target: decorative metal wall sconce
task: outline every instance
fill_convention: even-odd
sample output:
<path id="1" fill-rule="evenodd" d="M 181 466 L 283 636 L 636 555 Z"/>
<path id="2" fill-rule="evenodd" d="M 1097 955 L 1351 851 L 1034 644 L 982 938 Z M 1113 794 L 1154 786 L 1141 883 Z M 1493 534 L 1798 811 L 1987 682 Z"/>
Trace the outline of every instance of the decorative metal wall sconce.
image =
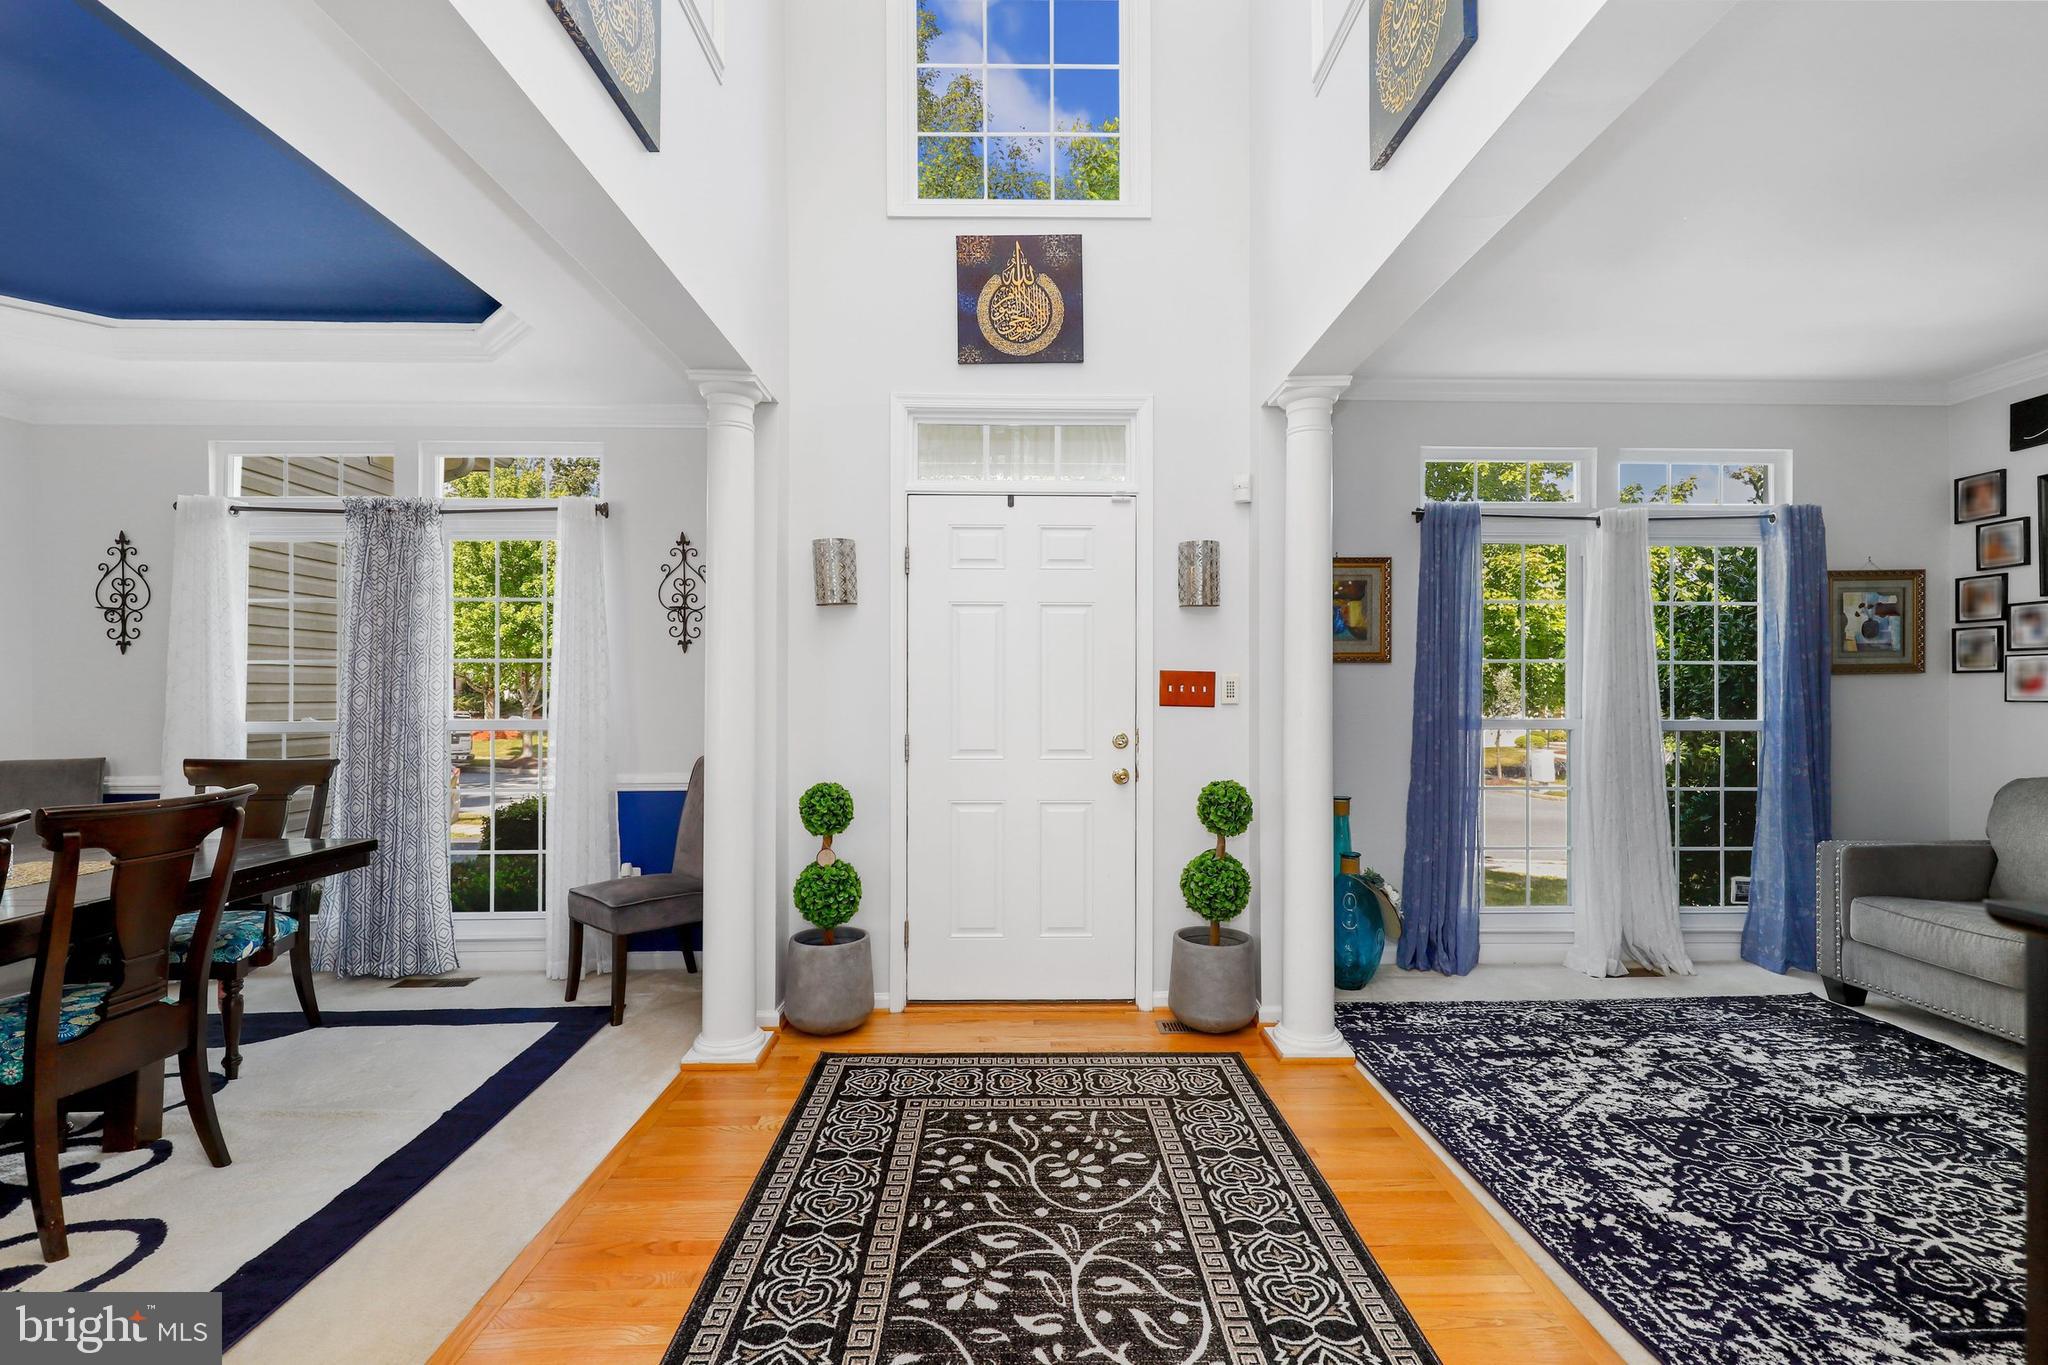
<path id="1" fill-rule="evenodd" d="M 820 606 L 857 604 L 857 566 L 855 541 L 847 538 L 822 538 L 813 540 L 814 587 L 816 604 Z"/>
<path id="2" fill-rule="evenodd" d="M 136 560 L 137 548 L 123 530 L 106 552 L 110 559 L 98 565 L 101 576 L 95 589 L 95 604 L 108 624 L 107 636 L 123 655 L 139 637 L 143 613 L 150 604 L 152 595 L 146 576 L 149 567 Z"/>
<path id="3" fill-rule="evenodd" d="M 1178 546 L 1178 603 L 1184 607 L 1213 607 L 1220 604 L 1220 543 L 1215 540 L 1181 541 Z"/>
<path id="4" fill-rule="evenodd" d="M 668 632 L 684 651 L 702 635 L 703 602 L 702 591 L 708 575 L 699 550 L 689 542 L 686 534 L 680 534 L 662 566 L 658 591 L 658 600 L 670 622 Z"/>

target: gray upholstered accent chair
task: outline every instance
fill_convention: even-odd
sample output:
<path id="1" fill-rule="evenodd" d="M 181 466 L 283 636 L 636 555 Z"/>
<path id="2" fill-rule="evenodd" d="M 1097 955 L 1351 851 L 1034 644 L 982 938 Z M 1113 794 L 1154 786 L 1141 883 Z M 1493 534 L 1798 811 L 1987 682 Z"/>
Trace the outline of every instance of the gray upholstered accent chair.
<path id="1" fill-rule="evenodd" d="M 1816 960 L 1830 1000 L 1860 1006 L 1871 989 L 2017 1042 L 2025 1040 L 2025 948 L 2021 932 L 1992 920 L 1984 904 L 1989 899 L 2048 902 L 2048 777 L 2009 781 L 1994 797 L 1984 841 L 1924 842 L 1829 841 L 1821 846 Z"/>
<path id="2" fill-rule="evenodd" d="M 636 933 L 701 924 L 703 915 L 704 793 L 704 761 L 701 755 L 692 768 L 670 873 L 621 878 L 571 889 L 568 896 L 570 927 L 568 954 L 570 964 L 565 1000 L 577 999 L 585 925 L 613 935 L 611 1025 L 622 1024 L 625 1008 L 628 938 Z M 685 936 L 682 946 L 687 970 L 696 973 L 697 962 Z"/>
<path id="3" fill-rule="evenodd" d="M 0 810 L 37 809 L 97 804 L 103 801 L 107 759 L 103 758 L 0 760 Z"/>

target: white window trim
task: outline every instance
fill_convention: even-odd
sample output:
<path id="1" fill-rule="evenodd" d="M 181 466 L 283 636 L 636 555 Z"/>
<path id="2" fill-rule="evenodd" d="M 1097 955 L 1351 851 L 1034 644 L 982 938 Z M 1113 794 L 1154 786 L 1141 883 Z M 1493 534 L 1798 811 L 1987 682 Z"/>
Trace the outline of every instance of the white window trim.
<path id="1" fill-rule="evenodd" d="M 917 0 L 888 0 L 886 129 L 888 214 L 892 217 L 1035 220 L 1149 218 L 1152 212 L 1150 62 L 1151 0 L 1121 0 L 1119 173 L 1121 198 L 1116 201 L 923 200 L 917 196 L 915 58 Z"/>
<path id="2" fill-rule="evenodd" d="M 680 0 L 682 11 L 702 49 L 714 79 L 722 85 L 725 77 L 727 28 L 726 0 Z"/>

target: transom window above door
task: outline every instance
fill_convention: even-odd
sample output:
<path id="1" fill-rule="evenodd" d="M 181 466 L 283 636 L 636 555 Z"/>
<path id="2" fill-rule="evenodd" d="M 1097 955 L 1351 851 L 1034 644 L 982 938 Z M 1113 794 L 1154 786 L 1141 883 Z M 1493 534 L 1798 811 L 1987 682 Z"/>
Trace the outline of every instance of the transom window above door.
<path id="1" fill-rule="evenodd" d="M 892 214 L 932 216 L 1142 216 L 1149 211 L 1144 57 L 1150 0 L 892 0 L 890 193 Z"/>
<path id="2" fill-rule="evenodd" d="M 915 477 L 919 482 L 956 483 L 1054 482 L 1083 485 L 1115 485 L 1127 482 L 1130 471 L 1130 438 L 1127 424 L 921 423 L 916 426 Z"/>

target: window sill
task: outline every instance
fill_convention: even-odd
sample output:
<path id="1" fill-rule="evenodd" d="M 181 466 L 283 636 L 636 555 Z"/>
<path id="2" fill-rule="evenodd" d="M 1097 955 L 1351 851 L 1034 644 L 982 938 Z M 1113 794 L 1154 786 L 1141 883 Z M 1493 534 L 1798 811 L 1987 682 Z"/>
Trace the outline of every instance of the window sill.
<path id="1" fill-rule="evenodd" d="M 962 200 L 927 200 L 891 195 L 888 215 L 893 218 L 946 218 L 968 220 L 1004 219 L 1026 221 L 1149 219 L 1152 215 L 1149 200 L 1135 198 L 1116 201 Z"/>

